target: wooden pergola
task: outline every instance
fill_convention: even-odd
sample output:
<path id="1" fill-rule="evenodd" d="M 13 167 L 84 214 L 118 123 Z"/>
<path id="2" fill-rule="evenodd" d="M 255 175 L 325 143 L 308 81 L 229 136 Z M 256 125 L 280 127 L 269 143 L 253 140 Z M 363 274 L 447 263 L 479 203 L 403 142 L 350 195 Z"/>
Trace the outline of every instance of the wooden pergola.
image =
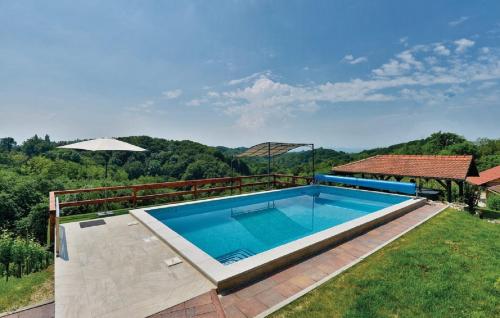
<path id="1" fill-rule="evenodd" d="M 379 155 L 332 168 L 332 173 L 340 175 L 361 175 L 361 177 L 370 177 L 382 180 L 388 180 L 393 177 L 396 181 L 400 181 L 404 178 L 417 179 L 424 179 L 425 181 L 434 180 L 446 190 L 448 202 L 452 202 L 452 182 L 455 182 L 459 188 L 459 196 L 463 198 L 464 188 L 464 184 L 468 176 L 479 176 L 473 157 L 469 155 L 446 156 L 430 155 Z"/>

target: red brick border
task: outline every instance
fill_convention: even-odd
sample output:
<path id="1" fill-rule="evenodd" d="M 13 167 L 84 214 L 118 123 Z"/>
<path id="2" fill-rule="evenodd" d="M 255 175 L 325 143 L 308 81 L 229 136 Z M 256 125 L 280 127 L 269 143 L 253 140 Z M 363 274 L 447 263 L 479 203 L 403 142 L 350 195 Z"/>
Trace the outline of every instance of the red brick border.
<path id="1" fill-rule="evenodd" d="M 226 318 L 218 296 L 215 290 L 211 290 L 211 291 L 198 296 L 153 315 L 149 318 L 182 318 L 186 317 L 209 318 Z"/>

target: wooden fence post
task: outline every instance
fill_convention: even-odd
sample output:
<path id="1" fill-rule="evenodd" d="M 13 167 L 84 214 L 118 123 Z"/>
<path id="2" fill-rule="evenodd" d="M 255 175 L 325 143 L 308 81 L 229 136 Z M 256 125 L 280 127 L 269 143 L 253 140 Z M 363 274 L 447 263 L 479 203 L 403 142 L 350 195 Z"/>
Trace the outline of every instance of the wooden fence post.
<path id="1" fill-rule="evenodd" d="M 133 189 L 133 196 L 132 201 L 134 209 L 135 208 L 137 204 L 137 189 L 135 186 Z"/>
<path id="2" fill-rule="evenodd" d="M 55 240 L 55 231 L 56 211 L 56 206 L 55 193 L 50 191 L 49 196 L 49 241 L 51 245 L 53 245 Z"/>

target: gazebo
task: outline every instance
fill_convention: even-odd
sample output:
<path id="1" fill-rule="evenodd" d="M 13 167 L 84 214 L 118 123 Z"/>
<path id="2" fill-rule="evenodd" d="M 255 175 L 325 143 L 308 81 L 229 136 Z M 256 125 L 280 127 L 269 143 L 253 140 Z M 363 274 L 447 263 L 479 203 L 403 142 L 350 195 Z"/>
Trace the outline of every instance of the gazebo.
<path id="1" fill-rule="evenodd" d="M 450 203 L 452 199 L 451 189 L 453 181 L 459 186 L 459 196 L 463 198 L 464 184 L 467 177 L 479 175 L 472 156 L 468 155 L 447 156 L 433 155 L 378 155 L 361 160 L 338 166 L 332 168 L 332 173 L 340 175 L 361 175 L 361 177 L 370 177 L 382 180 L 388 180 L 393 177 L 396 181 L 400 181 L 404 178 L 434 180 L 438 183 L 446 190 L 447 195 L 447 199 Z"/>

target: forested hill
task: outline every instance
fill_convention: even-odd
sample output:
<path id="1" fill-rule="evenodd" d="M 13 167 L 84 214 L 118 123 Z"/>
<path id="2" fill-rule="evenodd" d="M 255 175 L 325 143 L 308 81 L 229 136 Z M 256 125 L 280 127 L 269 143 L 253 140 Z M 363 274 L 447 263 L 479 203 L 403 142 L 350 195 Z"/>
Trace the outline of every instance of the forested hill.
<path id="1" fill-rule="evenodd" d="M 495 166 L 500 165 L 500 139 L 492 139 L 482 138 L 472 142 L 467 140 L 463 137 L 452 133 L 445 133 L 439 132 L 433 134 L 427 138 L 394 145 L 388 147 L 369 149 L 353 155 L 354 158 L 361 159 L 376 155 L 387 154 L 416 154 L 439 155 L 472 155 L 476 158 L 476 163 L 480 171 L 488 169 Z"/>
<path id="2" fill-rule="evenodd" d="M 108 180 L 104 180 L 104 164 L 108 154 L 101 152 L 91 152 L 57 149 L 55 147 L 75 141 L 53 142 L 47 135 L 43 138 L 35 136 L 19 144 L 12 137 L 0 138 L 0 230 L 5 229 L 13 232 L 18 235 L 34 237 L 41 242 L 45 241 L 48 204 L 48 192 L 52 190 L 119 184 L 132 184 L 230 176 L 233 165 L 235 174 L 259 174 L 267 172 L 267 160 L 257 158 L 248 158 L 233 161 L 234 155 L 243 152 L 246 148 L 211 147 L 190 141 L 178 141 L 142 136 L 118 138 L 147 149 L 147 152 L 134 153 L 130 152 L 113 152 L 110 156 L 110 171 Z M 481 139 L 473 143 L 456 134 L 438 132 L 427 138 L 387 147 L 368 150 L 353 154 L 322 148 L 316 149 L 316 171 L 328 172 L 332 166 L 378 154 L 474 154 L 480 171 L 500 164 L 500 140 Z M 311 175 L 312 155 L 311 151 L 289 152 L 273 160 L 273 172 Z"/>

